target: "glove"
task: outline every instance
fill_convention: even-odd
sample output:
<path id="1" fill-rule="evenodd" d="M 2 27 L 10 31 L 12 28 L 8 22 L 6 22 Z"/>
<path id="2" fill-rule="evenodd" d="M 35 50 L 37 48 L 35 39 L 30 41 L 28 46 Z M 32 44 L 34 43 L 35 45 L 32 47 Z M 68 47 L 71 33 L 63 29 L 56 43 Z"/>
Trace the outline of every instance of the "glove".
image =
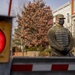
<path id="1" fill-rule="evenodd" d="M 60 52 L 64 55 L 64 56 L 68 54 L 69 52 L 70 51 L 66 48 L 65 47 L 63 51 Z"/>

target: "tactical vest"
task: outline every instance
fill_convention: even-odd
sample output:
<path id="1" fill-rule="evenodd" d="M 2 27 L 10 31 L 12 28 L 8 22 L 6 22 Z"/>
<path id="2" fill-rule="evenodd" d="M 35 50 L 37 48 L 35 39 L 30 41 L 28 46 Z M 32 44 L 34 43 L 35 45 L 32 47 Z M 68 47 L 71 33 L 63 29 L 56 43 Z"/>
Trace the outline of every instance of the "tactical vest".
<path id="1" fill-rule="evenodd" d="M 69 43 L 69 37 L 67 29 L 58 27 L 56 27 L 55 32 L 56 39 L 58 43 L 64 47 L 67 47 Z"/>

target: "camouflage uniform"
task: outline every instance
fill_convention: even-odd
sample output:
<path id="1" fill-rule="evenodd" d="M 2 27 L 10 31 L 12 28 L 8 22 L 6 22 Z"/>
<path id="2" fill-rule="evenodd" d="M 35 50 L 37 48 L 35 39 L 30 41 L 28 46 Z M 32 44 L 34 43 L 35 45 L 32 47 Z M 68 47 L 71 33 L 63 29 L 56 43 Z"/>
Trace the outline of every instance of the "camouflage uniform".
<path id="1" fill-rule="evenodd" d="M 55 24 L 57 25 L 49 29 L 48 33 L 48 37 L 51 48 L 51 56 L 64 56 L 62 53 L 59 51 L 63 51 L 65 47 L 69 50 L 70 53 L 71 48 L 72 50 L 73 44 L 73 39 L 72 35 L 69 30 L 65 28 L 59 24 Z M 65 17 L 61 14 L 59 14 L 56 16 L 56 20 L 58 18 L 63 18 Z M 69 56 L 69 53 L 67 55 L 64 55 L 67 56 Z"/>

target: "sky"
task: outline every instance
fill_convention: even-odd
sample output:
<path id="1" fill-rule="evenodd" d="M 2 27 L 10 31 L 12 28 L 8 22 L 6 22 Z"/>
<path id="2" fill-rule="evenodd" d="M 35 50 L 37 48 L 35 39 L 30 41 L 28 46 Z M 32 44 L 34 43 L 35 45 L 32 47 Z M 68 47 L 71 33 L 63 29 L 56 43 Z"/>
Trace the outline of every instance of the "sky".
<path id="1" fill-rule="evenodd" d="M 54 10 L 57 9 L 59 7 L 65 4 L 65 3 L 67 3 L 67 2 L 71 2 L 71 0 L 44 0 L 47 6 L 50 6 L 51 7 L 51 10 Z M 0 15 L 7 15 L 8 13 L 9 0 L 0 0 Z M 33 1 L 33 0 L 12 0 L 13 2 L 12 4 L 13 4 L 13 9 L 12 10 L 14 10 L 13 14 L 14 13 L 15 16 L 15 13 L 17 13 L 19 10 L 18 9 L 20 7 L 20 5 L 22 5 L 21 1 L 24 3 L 25 2 L 25 3 L 28 3 L 28 1 Z M 17 9 L 17 10 L 16 10 Z"/>
<path id="2" fill-rule="evenodd" d="M 71 2 L 71 0 L 44 0 L 48 6 L 50 6 L 52 10 L 54 10 L 63 5 L 69 2 Z"/>

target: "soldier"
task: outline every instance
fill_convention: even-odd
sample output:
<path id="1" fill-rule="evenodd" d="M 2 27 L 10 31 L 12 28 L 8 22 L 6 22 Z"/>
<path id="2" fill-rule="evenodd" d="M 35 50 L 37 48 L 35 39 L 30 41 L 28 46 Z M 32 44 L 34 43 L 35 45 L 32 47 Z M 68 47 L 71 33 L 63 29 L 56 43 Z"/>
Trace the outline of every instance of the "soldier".
<path id="1" fill-rule="evenodd" d="M 51 56 L 59 56 L 57 57 L 62 56 L 69 56 L 70 52 L 73 47 L 73 43 L 74 44 L 72 35 L 69 30 L 63 27 L 65 17 L 64 19 L 64 16 L 62 14 L 58 14 L 57 16 L 56 14 L 56 26 L 53 27 L 49 29 L 48 33 L 48 37 L 51 48 Z"/>

